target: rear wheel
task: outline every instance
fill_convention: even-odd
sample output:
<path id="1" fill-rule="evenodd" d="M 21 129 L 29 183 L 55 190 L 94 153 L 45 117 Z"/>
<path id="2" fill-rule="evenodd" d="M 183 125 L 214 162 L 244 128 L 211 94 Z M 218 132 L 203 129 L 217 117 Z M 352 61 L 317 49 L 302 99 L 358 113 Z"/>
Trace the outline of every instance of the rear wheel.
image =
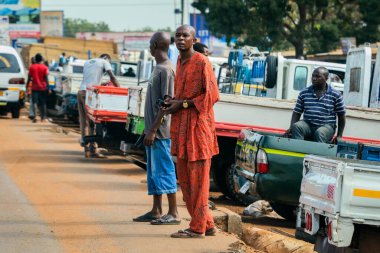
<path id="1" fill-rule="evenodd" d="M 274 211 L 279 215 L 285 219 L 291 221 L 295 221 L 296 219 L 296 207 L 294 206 L 283 204 L 275 203 L 271 203 L 271 205 Z"/>
<path id="2" fill-rule="evenodd" d="M 20 108 L 17 106 L 13 106 L 11 109 L 12 118 L 13 118 L 15 119 L 20 117 Z"/>
<path id="3" fill-rule="evenodd" d="M 218 137 L 219 150 L 219 154 L 212 159 L 212 165 L 211 176 L 219 191 L 223 193 L 227 197 L 231 199 L 235 200 L 235 196 L 230 190 L 229 182 L 228 177 L 228 172 L 234 162 L 235 158 L 235 153 L 236 139 L 232 138 L 224 137 Z"/>

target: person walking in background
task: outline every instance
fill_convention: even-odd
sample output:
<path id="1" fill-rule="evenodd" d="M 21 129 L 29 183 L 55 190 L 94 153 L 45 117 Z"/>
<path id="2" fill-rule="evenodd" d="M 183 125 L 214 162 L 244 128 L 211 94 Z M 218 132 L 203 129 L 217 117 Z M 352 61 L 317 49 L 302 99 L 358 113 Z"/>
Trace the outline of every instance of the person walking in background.
<path id="1" fill-rule="evenodd" d="M 30 112 L 33 124 L 37 122 L 37 104 L 38 106 L 41 119 L 41 122 L 46 122 L 46 103 L 47 95 L 49 87 L 48 74 L 48 67 L 44 66 L 44 61 L 42 55 L 38 53 L 34 58 L 35 63 L 30 66 L 28 75 L 27 86 L 31 81 L 32 85 L 31 87 L 32 93 L 31 107 L 33 107 Z"/>
<path id="2" fill-rule="evenodd" d="M 150 212 L 133 219 L 136 222 L 150 222 L 154 225 L 167 225 L 180 224 L 181 220 L 179 218 L 177 209 L 176 196 L 177 189 L 175 168 L 170 153 L 170 115 L 165 115 L 161 108 L 159 101 L 163 101 L 166 96 L 174 97 L 174 66 L 168 58 L 168 49 L 170 41 L 169 34 L 162 32 L 156 32 L 152 37 L 150 41 L 150 51 L 153 57 L 155 57 L 157 64 L 153 70 L 152 77 L 148 84 L 145 106 L 144 118 L 145 122 L 145 137 L 143 143 L 146 147 L 147 163 L 147 173 L 148 195 L 153 195 L 153 206 Z M 169 209 L 168 213 L 162 216 L 162 194 L 167 194 Z"/>
<path id="3" fill-rule="evenodd" d="M 79 90 L 77 95 L 78 99 L 78 107 L 79 117 L 81 136 L 81 144 L 83 144 L 83 137 L 87 135 L 95 135 L 95 127 L 93 122 L 89 118 L 85 107 L 86 93 L 87 89 L 101 84 L 102 77 L 104 72 L 108 73 L 110 77 L 110 81 L 115 85 L 113 86 L 119 87 L 119 84 L 114 74 L 113 75 L 111 64 L 110 65 L 111 57 L 107 54 L 102 54 L 99 58 L 87 60 L 84 65 L 83 74 L 83 79 Z M 105 156 L 97 152 L 97 143 L 90 143 L 84 147 L 85 151 L 85 158 L 105 158 Z"/>
<path id="4" fill-rule="evenodd" d="M 180 54 L 176 71 L 175 86 L 175 98 L 165 100 L 169 107 L 163 110 L 168 114 L 172 114 L 171 133 L 172 143 L 171 149 L 172 155 L 177 157 L 177 169 L 178 177 L 186 206 L 191 218 L 190 227 L 172 234 L 171 236 L 175 238 L 201 238 L 205 235 L 215 235 L 216 231 L 212 215 L 208 207 L 209 187 L 209 177 L 211 162 L 211 158 L 219 152 L 216 136 L 213 106 L 219 99 L 219 94 L 214 73 L 211 64 L 205 56 L 199 53 L 194 51 L 193 46 L 196 41 L 194 28 L 188 25 L 184 25 L 177 28 L 175 36 L 175 42 Z"/>
<path id="5" fill-rule="evenodd" d="M 176 69 L 176 67 L 179 54 L 179 50 L 177 48 L 175 44 L 175 38 L 173 37 L 170 38 L 170 43 L 168 51 L 168 56 L 170 60 Z"/>
<path id="6" fill-rule="evenodd" d="M 30 105 L 29 108 L 29 114 L 28 118 L 32 120 L 35 118 L 35 109 L 33 105 L 32 104 L 32 84 L 30 80 L 29 81 L 27 84 L 27 94 Z M 35 59 L 34 55 L 31 59 L 31 67 L 34 63 L 35 65 Z"/>
<path id="7" fill-rule="evenodd" d="M 198 42 L 196 42 L 193 46 L 194 51 L 198 52 L 206 56 L 207 57 L 209 56 L 209 52 L 208 48 L 205 44 Z"/>

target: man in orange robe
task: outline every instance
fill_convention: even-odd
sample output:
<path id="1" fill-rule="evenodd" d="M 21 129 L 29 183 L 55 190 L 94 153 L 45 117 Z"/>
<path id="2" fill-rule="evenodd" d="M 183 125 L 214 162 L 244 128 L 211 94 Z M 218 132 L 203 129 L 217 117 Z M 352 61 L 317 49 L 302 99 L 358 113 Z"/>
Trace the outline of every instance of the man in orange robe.
<path id="1" fill-rule="evenodd" d="M 215 235 L 216 231 L 213 218 L 208 207 L 209 187 L 209 175 L 211 163 L 211 157 L 219 153 L 215 129 L 213 106 L 219 99 L 219 94 L 215 76 L 211 64 L 205 56 L 193 50 L 193 45 L 196 41 L 194 28 L 187 25 L 177 28 L 175 36 L 175 41 L 180 54 L 176 70 L 174 98 L 166 101 L 169 106 L 165 111 L 172 114 L 171 131 L 172 142 L 171 151 L 173 156 L 177 156 L 177 172 L 179 181 L 187 208 L 191 216 L 190 228 L 173 233 L 171 237 L 182 238 L 200 238 L 206 235 Z"/>

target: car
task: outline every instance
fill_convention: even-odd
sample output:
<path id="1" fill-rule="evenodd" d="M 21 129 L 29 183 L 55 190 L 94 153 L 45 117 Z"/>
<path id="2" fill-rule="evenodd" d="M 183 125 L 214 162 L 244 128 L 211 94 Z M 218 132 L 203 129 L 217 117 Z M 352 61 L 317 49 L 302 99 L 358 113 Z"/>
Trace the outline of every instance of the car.
<path id="1" fill-rule="evenodd" d="M 20 114 L 20 110 L 24 105 L 25 94 L 26 88 L 25 81 L 26 83 L 26 72 L 21 58 L 15 49 L 11 47 L 7 46 L 0 46 L 0 115 L 5 116 L 10 112 L 12 114 L 12 118 L 19 118 Z"/>

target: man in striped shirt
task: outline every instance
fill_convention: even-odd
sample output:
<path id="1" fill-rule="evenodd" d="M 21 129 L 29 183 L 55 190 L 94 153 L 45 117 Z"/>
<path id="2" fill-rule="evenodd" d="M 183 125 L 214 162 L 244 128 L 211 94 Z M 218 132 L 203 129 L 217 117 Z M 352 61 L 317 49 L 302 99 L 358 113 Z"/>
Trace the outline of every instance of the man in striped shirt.
<path id="1" fill-rule="evenodd" d="M 341 138 L 345 127 L 345 107 L 341 93 L 335 90 L 329 85 L 327 83 L 329 73 L 327 69 L 323 67 L 316 68 L 312 75 L 312 86 L 308 87 L 301 91 L 298 97 L 297 102 L 292 115 L 291 124 L 287 134 L 292 136 L 293 139 L 309 140 L 326 143 L 333 140 L 336 128 L 337 128 L 337 138 Z M 336 119 L 338 116 L 338 127 L 336 124 Z M 300 120 L 302 113 L 304 118 Z"/>

